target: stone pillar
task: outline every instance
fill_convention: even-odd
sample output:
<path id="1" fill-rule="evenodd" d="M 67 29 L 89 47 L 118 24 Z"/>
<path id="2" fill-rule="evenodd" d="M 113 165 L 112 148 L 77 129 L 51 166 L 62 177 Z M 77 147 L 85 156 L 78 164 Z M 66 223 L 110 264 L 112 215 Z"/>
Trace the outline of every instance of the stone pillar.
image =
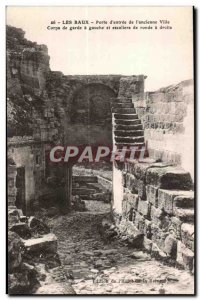
<path id="1" fill-rule="evenodd" d="M 124 191 L 123 184 L 123 175 L 121 170 L 119 169 L 118 168 L 116 163 L 114 160 L 113 165 L 113 201 L 112 208 L 117 214 L 121 214 L 122 212 L 122 204 Z"/>
<path id="2" fill-rule="evenodd" d="M 66 210 L 70 210 L 71 205 L 72 189 L 72 166 L 71 164 L 67 164 L 66 169 L 65 184 L 65 188 L 66 204 Z"/>

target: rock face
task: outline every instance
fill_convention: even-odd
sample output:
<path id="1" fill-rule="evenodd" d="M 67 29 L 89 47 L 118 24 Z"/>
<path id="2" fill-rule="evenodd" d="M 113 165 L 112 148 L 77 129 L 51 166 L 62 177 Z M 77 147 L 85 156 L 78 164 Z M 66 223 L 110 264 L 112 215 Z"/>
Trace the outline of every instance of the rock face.
<path id="1" fill-rule="evenodd" d="M 34 104 L 34 101 L 37 101 L 37 97 L 42 95 L 46 85 L 46 78 L 49 71 L 49 57 L 47 51 L 47 47 L 42 45 L 41 46 L 29 41 L 24 38 L 25 32 L 22 30 L 7 25 L 7 97 L 8 113 L 7 111 L 8 119 L 8 136 L 19 135 L 28 135 L 32 134 L 32 112 Z"/>

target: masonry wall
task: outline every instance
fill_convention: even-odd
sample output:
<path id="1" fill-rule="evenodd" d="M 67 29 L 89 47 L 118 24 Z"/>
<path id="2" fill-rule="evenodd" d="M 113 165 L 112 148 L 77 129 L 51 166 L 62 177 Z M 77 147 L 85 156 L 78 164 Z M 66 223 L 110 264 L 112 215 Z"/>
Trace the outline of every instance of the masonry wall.
<path id="1" fill-rule="evenodd" d="M 145 159 L 141 162 L 136 161 L 126 162 L 123 166 L 118 166 L 118 175 L 118 189 L 120 189 L 120 180 L 121 182 L 121 190 L 123 187 L 123 194 L 120 208 L 120 200 L 113 207 L 113 212 L 116 224 L 120 230 L 122 238 L 126 241 L 131 241 L 132 247 L 139 248 L 141 247 L 147 250 L 152 256 L 165 261 L 179 267 L 183 267 L 193 271 L 194 245 L 194 193 L 192 190 L 192 180 L 189 172 L 183 170 L 178 167 L 173 167 L 163 163 L 157 163 L 151 159 Z M 122 180 L 119 176 L 124 176 Z"/>
<path id="2" fill-rule="evenodd" d="M 148 146 L 149 156 L 156 159 L 178 165 L 180 165 L 191 173 L 193 179 L 194 177 L 194 88 L 192 80 L 187 80 L 175 85 L 160 89 L 154 92 L 147 92 L 144 99 L 137 101 L 133 100 L 137 112 L 143 123 L 145 130 L 145 140 Z"/>

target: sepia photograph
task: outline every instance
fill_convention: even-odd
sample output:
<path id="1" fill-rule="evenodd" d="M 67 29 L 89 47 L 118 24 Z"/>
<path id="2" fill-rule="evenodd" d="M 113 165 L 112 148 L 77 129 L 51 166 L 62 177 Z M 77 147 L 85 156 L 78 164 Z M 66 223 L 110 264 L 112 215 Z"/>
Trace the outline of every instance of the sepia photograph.
<path id="1" fill-rule="evenodd" d="M 7 223 L 7 295 L 72 295 L 76 296 L 93 295 L 160 295 L 195 295 L 195 214 L 195 123 L 194 32 L 195 8 L 191 6 L 49 6 L 6 6 L 6 105 Z"/>

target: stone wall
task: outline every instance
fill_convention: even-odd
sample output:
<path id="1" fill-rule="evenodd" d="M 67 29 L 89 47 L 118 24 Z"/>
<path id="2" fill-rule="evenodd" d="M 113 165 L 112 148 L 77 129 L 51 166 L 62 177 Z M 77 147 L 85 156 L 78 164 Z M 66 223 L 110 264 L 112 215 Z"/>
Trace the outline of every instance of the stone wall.
<path id="1" fill-rule="evenodd" d="M 194 179 L 194 88 L 192 80 L 187 80 L 178 84 L 164 88 L 159 89 L 158 91 L 146 93 L 144 100 L 140 99 L 139 101 L 132 99 L 137 112 L 142 121 L 145 131 L 145 138 L 148 148 L 150 157 L 175 164 L 180 165 L 191 173 L 191 174 Z"/>
<path id="2" fill-rule="evenodd" d="M 152 159 L 145 159 L 142 161 L 128 161 L 122 166 L 115 166 L 116 171 L 113 173 L 117 182 L 113 181 L 121 191 L 120 194 L 114 194 L 113 210 L 115 221 L 124 239 L 132 241 L 132 247 L 143 247 L 155 257 L 166 261 L 175 265 L 187 268 L 191 271 L 193 270 L 194 246 L 194 196 L 192 180 L 190 173 L 180 168 L 163 163 L 157 163 Z M 114 174 L 118 172 L 118 177 Z"/>

